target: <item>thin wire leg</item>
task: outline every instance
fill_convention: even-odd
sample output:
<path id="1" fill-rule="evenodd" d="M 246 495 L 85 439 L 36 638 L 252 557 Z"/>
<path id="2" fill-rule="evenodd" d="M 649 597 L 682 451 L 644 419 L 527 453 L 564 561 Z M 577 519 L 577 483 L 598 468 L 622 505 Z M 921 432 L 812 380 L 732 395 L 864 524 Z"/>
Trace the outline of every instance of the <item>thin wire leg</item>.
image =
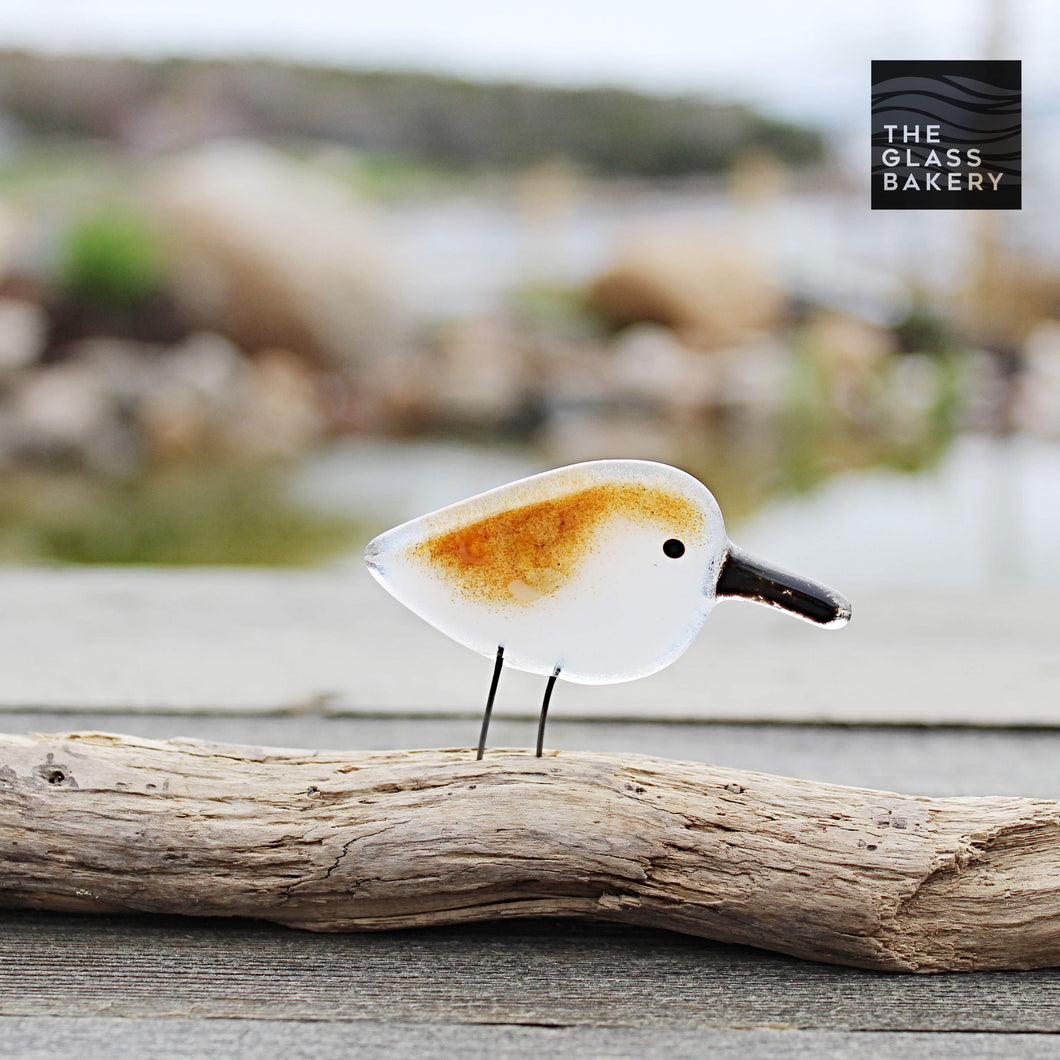
<path id="1" fill-rule="evenodd" d="M 503 646 L 499 646 L 497 651 L 496 660 L 481 729 L 476 759 L 481 760 L 484 754 L 486 740 L 496 693 L 503 664 Z"/>
<path id="2" fill-rule="evenodd" d="M 542 757 L 544 735 L 546 723 L 547 714 L 553 690 L 556 680 L 560 672 L 560 667 L 557 666 L 549 678 L 546 686 L 540 714 L 537 738 L 536 757 Z"/>

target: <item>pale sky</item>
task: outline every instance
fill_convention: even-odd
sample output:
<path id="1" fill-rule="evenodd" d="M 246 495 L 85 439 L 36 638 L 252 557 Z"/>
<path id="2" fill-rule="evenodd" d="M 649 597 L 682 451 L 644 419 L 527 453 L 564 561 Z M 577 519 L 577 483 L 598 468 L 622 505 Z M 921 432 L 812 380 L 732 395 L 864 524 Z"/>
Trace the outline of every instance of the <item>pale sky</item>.
<path id="1" fill-rule="evenodd" d="M 568 84 L 612 83 L 655 91 L 705 93 L 750 101 L 789 116 L 842 122 L 865 107 L 869 61 L 874 58 L 981 58 L 989 10 L 1005 0 L 731 0 L 538 0 L 524 5 L 493 0 L 187 0 L 165 5 L 137 0 L 0 0 L 0 47 L 22 46 L 57 51 L 149 54 L 260 55 L 376 67 L 411 67 L 485 78 L 517 78 Z M 1025 105 L 1052 108 L 1060 95 L 1060 4 L 1053 0 L 1008 0 L 1011 42 L 1004 57 L 1024 59 Z"/>

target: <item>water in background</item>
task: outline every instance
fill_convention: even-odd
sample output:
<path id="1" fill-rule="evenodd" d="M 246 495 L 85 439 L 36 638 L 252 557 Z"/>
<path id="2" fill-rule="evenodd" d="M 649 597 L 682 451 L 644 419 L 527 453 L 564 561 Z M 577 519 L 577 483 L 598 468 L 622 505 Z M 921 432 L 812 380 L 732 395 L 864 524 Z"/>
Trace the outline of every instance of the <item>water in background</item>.
<path id="1" fill-rule="evenodd" d="M 16 273 L 6 293 L 9 328 L 27 318 L 44 336 L 11 345 L 5 430 L 14 470 L 22 459 L 59 467 L 56 483 L 10 477 L 0 504 L 0 558 L 83 562 L 240 563 L 310 562 L 340 549 L 356 563 L 361 539 L 393 523 L 549 466 L 605 455 L 663 459 L 687 468 L 715 489 L 736 540 L 781 562 L 838 583 L 987 584 L 996 579 L 1056 585 L 1060 484 L 1057 450 L 1029 435 L 1005 442 L 949 433 L 991 425 L 979 411 L 957 416 L 967 364 L 986 407 L 1007 349 L 978 350 L 969 338 L 912 346 L 898 334 L 918 296 L 943 321 L 978 235 L 971 218 L 950 211 L 872 214 L 863 188 L 831 171 L 814 176 L 780 172 L 768 194 L 720 176 L 662 184 L 628 178 L 603 182 L 560 169 L 435 185 L 413 197 L 346 201 L 346 187 L 323 162 L 304 164 L 272 149 L 247 144 L 206 149 L 154 192 L 159 217 L 182 206 L 197 173 L 200 210 L 210 205 L 218 270 L 238 235 L 245 262 L 235 275 L 251 289 L 215 319 L 171 322 L 175 336 L 131 334 L 104 343 L 78 332 L 86 306 L 69 294 L 65 317 L 53 286 L 73 281 Z M 742 250 L 761 268 L 742 294 L 776 293 L 776 313 L 762 312 L 752 340 L 708 334 L 701 318 L 610 320 L 560 314 L 644 232 L 681 237 L 664 278 L 678 291 L 697 263 L 710 265 L 685 303 L 702 310 Z M 1032 418 L 1039 437 L 1056 439 L 1060 428 L 1060 333 L 1054 305 L 1027 318 L 1039 328 L 1051 396 Z M 1055 211 L 1039 202 L 1011 220 L 1008 241 L 1030 276 L 1055 248 Z M 252 284 L 265 254 L 253 240 L 266 233 L 279 285 L 301 311 L 262 339 L 260 319 L 284 300 Z M 357 520 L 317 525 L 273 504 L 284 495 L 270 473 L 288 463 L 295 499 Z M 91 249 L 129 235 L 127 218 L 102 215 L 72 226 Z M 380 295 L 375 252 L 395 252 L 397 308 Z M 237 232 L 226 227 L 237 203 L 260 207 Z M 75 275 L 99 285 L 98 264 L 90 255 Z M 650 282 L 657 262 L 642 248 L 637 266 Z M 310 341 L 293 325 L 327 319 Z M 198 282 L 210 273 L 192 253 L 190 273 Z M 482 447 L 443 441 L 446 437 L 478 438 Z M 130 248 L 108 262 L 127 266 Z M 345 432 L 352 440 L 315 447 Z"/>
<path id="2" fill-rule="evenodd" d="M 951 211 L 873 213 L 866 208 L 867 191 L 859 186 L 801 190 L 753 203 L 736 213 L 724 186 L 696 184 L 685 188 L 573 183 L 554 223 L 529 229 L 527 214 L 511 197 L 470 195 L 392 203 L 386 211 L 410 281 L 410 299 L 416 314 L 427 317 L 495 311 L 507 293 L 532 277 L 573 285 L 585 283 L 605 269 L 627 240 L 659 224 L 711 231 L 720 248 L 728 242 L 752 247 L 758 257 L 798 292 L 884 320 L 905 311 L 910 289 L 948 290 L 960 281 L 969 235 L 967 216 Z M 1038 251 L 1051 251 L 1052 214 L 1042 217 L 1041 203 L 1020 227 L 1019 241 Z"/>
<path id="3" fill-rule="evenodd" d="M 778 498 L 742 521 L 726 521 L 731 536 L 743 547 L 782 565 L 839 585 L 985 588 L 1003 584 L 1060 586 L 1060 448 L 1028 438 L 993 439 L 979 434 L 959 436 L 934 468 L 916 474 L 877 468 L 840 473 L 806 496 Z M 515 447 L 487 449 L 455 443 L 353 440 L 311 457 L 299 474 L 295 487 L 297 498 L 321 510 L 355 515 L 374 532 L 473 494 L 546 469 L 550 465 L 531 450 Z M 341 562 L 360 564 L 359 548 Z"/>

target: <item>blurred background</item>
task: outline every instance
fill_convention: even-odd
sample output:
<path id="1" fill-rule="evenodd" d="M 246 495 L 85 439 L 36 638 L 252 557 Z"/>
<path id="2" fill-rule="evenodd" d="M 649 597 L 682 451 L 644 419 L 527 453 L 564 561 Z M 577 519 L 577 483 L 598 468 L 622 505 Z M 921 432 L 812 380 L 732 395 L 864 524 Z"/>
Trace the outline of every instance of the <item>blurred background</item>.
<path id="1" fill-rule="evenodd" d="M 91 3 L 0 3 L 0 560 L 11 563 L 355 565 L 367 538 L 395 522 L 546 467 L 604 456 L 655 458 L 685 467 L 713 488 L 736 541 L 781 563 L 840 585 L 1060 584 L 1060 72 L 1054 59 L 1060 9 L 1045 2 L 750 3 L 739 8 L 666 0 L 651 5 L 545 0 L 527 11 L 484 2 L 181 4 L 165 10 L 127 0 Z M 871 58 L 1022 58 L 1024 62 L 1024 209 L 1018 213 L 869 211 L 869 65 Z"/>

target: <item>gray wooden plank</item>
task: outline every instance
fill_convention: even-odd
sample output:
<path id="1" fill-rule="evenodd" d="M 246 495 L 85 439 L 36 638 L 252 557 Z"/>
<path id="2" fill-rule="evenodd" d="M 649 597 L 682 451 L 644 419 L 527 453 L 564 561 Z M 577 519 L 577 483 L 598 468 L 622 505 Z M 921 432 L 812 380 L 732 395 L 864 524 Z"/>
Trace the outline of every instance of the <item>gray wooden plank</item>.
<path id="1" fill-rule="evenodd" d="M 0 915 L 0 1015 L 24 1017 L 119 1017 L 145 1019 L 367 1020 L 385 1024 L 491 1024 L 555 1027 L 733 1030 L 790 1028 L 840 1032 L 1060 1033 L 1060 971 L 899 976 L 825 966 L 657 931 L 541 921 L 377 934 L 331 936 L 292 932 L 252 922 L 133 917 L 89 917 L 7 912 Z"/>
<path id="2" fill-rule="evenodd" d="M 1 569 L 0 580 L 1 706 L 137 710 L 292 710 L 316 703 L 341 712 L 477 713 L 489 680 L 489 663 L 439 634 L 394 601 L 358 565 L 306 572 L 246 570 Z M 854 602 L 854 621 L 840 633 L 826 633 L 759 607 L 735 603 L 721 605 L 689 652 L 668 669 L 642 681 L 603 687 L 560 684 L 553 705 L 556 718 L 599 717 L 905 723 L 1060 724 L 1055 695 L 1060 615 L 1051 592 L 1040 589 L 865 590 L 841 585 Z M 529 716 L 540 702 L 541 680 L 511 671 L 503 677 L 497 716 Z"/>
<path id="3" fill-rule="evenodd" d="M 557 719 L 549 721 L 547 747 L 606 752 L 635 752 L 828 782 L 933 796 L 1016 795 L 1060 799 L 1060 730 L 933 728 L 685 723 L 653 724 L 620 721 L 572 722 Z M 55 732 L 97 729 L 153 738 L 192 737 L 222 742 L 291 747 L 375 750 L 402 748 L 470 746 L 478 737 L 478 721 L 465 718 L 357 717 L 314 714 L 261 716 L 34 712 L 0 712 L 0 730 L 8 732 Z M 490 747 L 530 747 L 536 738 L 536 723 L 499 718 L 491 725 Z"/>
<path id="4" fill-rule="evenodd" d="M 420 1060 L 510 1060 L 562 1056 L 570 1060 L 702 1060 L 744 1060 L 748 1057 L 769 1057 L 775 1060 L 907 1060 L 912 1056 L 925 1060 L 1013 1060 L 1054 1060 L 1059 1043 L 1052 1035 L 812 1032 L 795 1030 L 718 1030 L 654 1028 L 536 1027 L 512 1025 L 388 1024 L 375 1021 L 340 1022 L 84 1018 L 0 1019 L 0 1055 L 17 1056 L 25 1060 L 53 1060 L 57 1056 L 112 1060 L 187 1060 L 188 1056 L 219 1057 L 236 1060 L 281 1056 L 286 1060 L 330 1060 L 334 1058 L 389 1060 L 395 1056 L 415 1056 Z"/>

